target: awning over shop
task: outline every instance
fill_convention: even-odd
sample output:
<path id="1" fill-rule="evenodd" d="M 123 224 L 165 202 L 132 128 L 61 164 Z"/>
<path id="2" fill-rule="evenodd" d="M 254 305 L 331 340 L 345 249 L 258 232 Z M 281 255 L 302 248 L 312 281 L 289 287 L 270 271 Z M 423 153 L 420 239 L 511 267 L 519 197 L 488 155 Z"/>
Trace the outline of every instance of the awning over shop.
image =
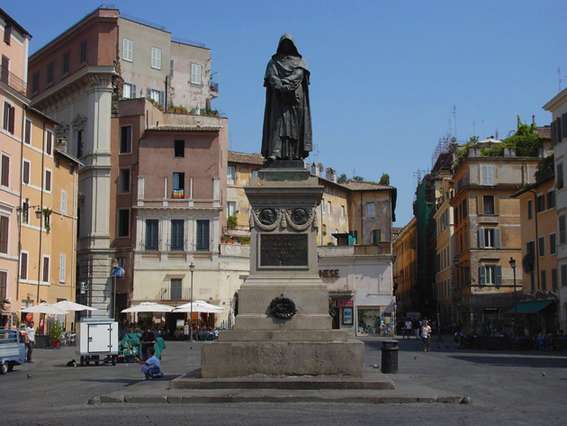
<path id="1" fill-rule="evenodd" d="M 508 312 L 512 313 L 525 314 L 534 314 L 540 312 L 548 306 L 553 303 L 553 300 L 544 300 L 542 301 L 535 301 L 523 302 L 519 303 L 512 308 L 513 309 Z"/>

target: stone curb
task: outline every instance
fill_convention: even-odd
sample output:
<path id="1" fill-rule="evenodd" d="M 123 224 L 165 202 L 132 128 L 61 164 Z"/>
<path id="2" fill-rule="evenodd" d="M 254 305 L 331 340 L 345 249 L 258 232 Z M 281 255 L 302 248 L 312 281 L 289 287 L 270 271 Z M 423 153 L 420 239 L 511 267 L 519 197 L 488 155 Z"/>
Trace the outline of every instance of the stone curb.
<path id="1" fill-rule="evenodd" d="M 316 403 L 355 403 L 378 404 L 400 404 L 423 403 L 460 404 L 465 404 L 470 403 L 470 398 L 459 396 L 426 397 L 420 396 L 368 396 L 336 398 L 322 396 L 288 395 L 262 395 L 256 396 L 225 393 L 213 396 L 175 395 L 162 394 L 158 395 L 103 395 L 91 399 L 88 403 L 92 405 L 124 403 L 139 404 L 188 404 L 211 403 L 243 403 L 256 402 L 289 403 L 307 402 Z"/>

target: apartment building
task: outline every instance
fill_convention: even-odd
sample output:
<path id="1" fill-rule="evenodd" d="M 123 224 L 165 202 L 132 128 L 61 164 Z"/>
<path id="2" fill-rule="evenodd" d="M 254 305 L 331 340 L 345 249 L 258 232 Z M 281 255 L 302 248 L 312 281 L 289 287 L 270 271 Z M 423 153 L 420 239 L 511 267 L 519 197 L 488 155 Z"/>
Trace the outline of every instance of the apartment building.
<path id="1" fill-rule="evenodd" d="M 82 297 L 98 309 L 94 315 L 107 316 L 114 298 L 110 270 L 116 262 L 124 265 L 127 274 L 117 282 L 118 308 L 126 306 L 133 293 L 133 280 L 135 220 L 133 210 L 138 162 L 138 140 L 150 126 L 156 128 L 165 123 L 138 114 L 120 106 L 121 99 L 145 97 L 155 104 L 157 113 L 177 104 L 176 113 L 208 111 L 207 104 L 216 94 L 209 83 L 210 73 L 210 51 L 200 46 L 173 42 L 170 33 L 163 28 L 121 15 L 118 9 L 99 7 L 34 53 L 29 60 L 31 80 L 29 90 L 34 106 L 53 117 L 60 123 L 55 130 L 56 139 L 68 140 L 64 152 L 81 160 L 82 165 L 79 171 L 79 198 L 80 226 L 78 238 L 78 281 L 83 292 Z M 192 69 L 195 77 L 173 81 L 178 64 L 187 74 Z"/>
<path id="2" fill-rule="evenodd" d="M 501 328 L 507 314 L 517 300 L 518 295 L 522 290 L 522 246 L 520 226 L 520 202 L 510 196 L 524 186 L 534 184 L 539 157 L 517 157 L 512 149 L 505 148 L 503 156 L 483 156 L 483 147 L 492 147 L 502 142 L 495 140 L 485 140 L 468 149 L 458 161 L 454 169 L 454 197 L 450 200 L 454 211 L 454 240 L 455 284 L 453 289 L 456 302 L 455 307 L 458 321 L 465 326 L 493 329 Z M 516 279 L 514 279 L 513 264 L 516 269 Z"/>
<path id="3" fill-rule="evenodd" d="M 554 148 L 555 180 L 554 184 L 556 192 L 556 212 L 558 220 L 557 228 L 558 232 L 558 237 L 557 260 L 560 277 L 559 300 L 559 327 L 564 330 L 567 330 L 567 218 L 567 189 L 565 185 L 565 170 L 567 166 L 567 143 L 565 140 L 567 137 L 567 88 L 557 94 L 549 101 L 544 105 L 544 109 L 552 114 L 551 139 Z"/>
<path id="4" fill-rule="evenodd" d="M 403 319 L 409 314 L 417 312 L 418 301 L 417 294 L 417 230 L 415 216 L 401 230 L 397 238 L 393 244 L 393 268 L 394 292 L 397 304 L 397 311 L 398 318 Z"/>
<path id="5" fill-rule="evenodd" d="M 4 320 L 9 320 L 15 310 L 15 303 L 18 297 L 17 278 L 19 252 L 18 241 L 18 216 L 20 201 L 20 181 L 21 143 L 23 135 L 23 119 L 28 101 L 26 97 L 27 62 L 30 34 L 2 9 L 0 9 L 0 54 L 1 58 L 0 79 L 0 112 L 2 120 L 0 124 L 0 309 Z"/>

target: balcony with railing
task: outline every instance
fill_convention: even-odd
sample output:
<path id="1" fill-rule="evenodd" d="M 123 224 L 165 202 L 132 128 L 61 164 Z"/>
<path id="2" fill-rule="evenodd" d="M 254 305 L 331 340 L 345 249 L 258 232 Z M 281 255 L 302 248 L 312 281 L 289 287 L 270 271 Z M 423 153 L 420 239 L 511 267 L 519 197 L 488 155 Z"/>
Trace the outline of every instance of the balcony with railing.
<path id="1" fill-rule="evenodd" d="M 157 299 L 163 302 L 186 302 L 190 301 L 190 287 L 184 288 L 180 288 L 162 287 L 159 292 Z"/>
<path id="2" fill-rule="evenodd" d="M 9 71 L 7 67 L 3 65 L 0 68 L 0 81 L 7 85 L 14 90 L 21 94 L 25 96 L 27 91 L 27 83 L 16 75 Z"/>
<path id="3" fill-rule="evenodd" d="M 184 189 L 173 189 L 172 192 L 172 199 L 184 199 L 186 198 L 188 194 L 186 194 Z"/>

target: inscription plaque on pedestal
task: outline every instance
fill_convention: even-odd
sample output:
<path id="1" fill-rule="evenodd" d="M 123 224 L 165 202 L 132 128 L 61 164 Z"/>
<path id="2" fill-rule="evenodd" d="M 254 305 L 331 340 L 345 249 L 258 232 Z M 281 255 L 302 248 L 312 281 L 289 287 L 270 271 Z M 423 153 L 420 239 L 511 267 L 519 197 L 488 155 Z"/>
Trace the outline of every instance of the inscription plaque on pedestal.
<path id="1" fill-rule="evenodd" d="M 258 250 L 260 254 L 259 263 L 259 267 L 308 267 L 308 234 L 287 234 L 281 233 L 277 234 L 271 233 L 269 234 L 260 234 L 260 244 Z"/>

